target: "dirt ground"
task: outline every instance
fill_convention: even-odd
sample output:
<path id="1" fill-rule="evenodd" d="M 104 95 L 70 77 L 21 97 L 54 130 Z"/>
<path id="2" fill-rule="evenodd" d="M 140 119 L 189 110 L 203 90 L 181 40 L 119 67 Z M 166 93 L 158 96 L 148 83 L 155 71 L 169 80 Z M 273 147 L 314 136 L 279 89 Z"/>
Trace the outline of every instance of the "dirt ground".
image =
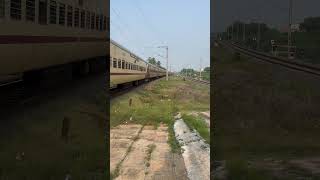
<path id="1" fill-rule="evenodd" d="M 168 127 L 162 124 L 157 129 L 153 126 L 145 126 L 134 124 L 128 124 L 124 125 L 120 125 L 112 129 L 111 128 L 110 141 L 110 170 L 113 174 L 114 179 L 124 180 L 135 179 L 139 180 L 142 179 L 161 179 L 172 180 L 177 179 L 182 180 L 187 179 L 187 176 L 183 159 L 181 155 L 171 152 L 169 144 L 167 143 L 168 137 Z"/>
<path id="2" fill-rule="evenodd" d="M 197 132 L 192 130 L 186 125 L 182 119 L 176 116 L 176 120 L 174 126 L 175 135 L 181 146 L 182 150 L 182 155 L 187 169 L 188 177 L 192 180 L 202 179 L 203 180 L 210 180 L 210 145 L 205 143 L 205 142 Z"/>
<path id="3" fill-rule="evenodd" d="M 221 48 L 213 48 L 211 53 L 215 68 L 214 93 L 215 114 L 214 127 L 214 139 L 213 144 L 215 148 L 215 179 L 223 179 L 221 175 L 219 178 L 217 172 L 224 174 L 228 171 L 228 178 L 231 179 L 284 179 L 319 179 L 318 171 L 319 167 L 319 161 L 311 161 L 311 159 L 318 159 L 320 146 L 317 142 L 319 138 L 319 110 L 320 99 L 319 92 L 320 88 L 319 83 L 319 78 L 308 74 L 242 56 L 238 57 L 225 49 Z"/>
<path id="4" fill-rule="evenodd" d="M 105 139 L 105 134 L 106 111 L 104 86 L 105 84 L 105 76 L 103 75 L 92 76 L 73 81 L 62 87 L 56 84 L 57 88 L 44 91 L 40 94 L 31 98 L 26 101 L 19 107 L 12 109 L 12 113 L 8 113 L 0 116 L 0 179 L 27 179 L 25 180 L 65 179 L 69 174 L 72 179 L 105 179 L 107 174 L 105 150 L 106 150 Z M 62 136 L 62 129 L 68 129 L 63 138 Z M 64 126 L 65 119 L 68 119 L 69 124 Z"/>

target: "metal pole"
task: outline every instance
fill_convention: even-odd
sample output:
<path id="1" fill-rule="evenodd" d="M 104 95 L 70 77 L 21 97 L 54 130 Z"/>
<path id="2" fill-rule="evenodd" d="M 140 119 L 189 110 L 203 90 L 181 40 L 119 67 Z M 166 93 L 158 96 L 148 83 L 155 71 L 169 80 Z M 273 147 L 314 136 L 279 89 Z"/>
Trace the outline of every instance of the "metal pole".
<path id="1" fill-rule="evenodd" d="M 260 22 L 258 22 L 258 32 L 257 45 L 257 50 L 261 49 L 260 48 L 260 38 L 261 34 L 260 29 Z"/>
<path id="2" fill-rule="evenodd" d="M 238 21 L 237 32 L 237 41 L 239 41 L 240 37 L 239 35 L 240 31 L 240 23 Z"/>
<path id="3" fill-rule="evenodd" d="M 168 60 L 169 62 L 168 57 L 168 46 L 160 46 L 157 48 L 165 48 L 166 50 L 166 79 L 168 82 L 168 67 L 169 69 L 168 64 Z"/>
<path id="4" fill-rule="evenodd" d="M 289 0 L 289 22 L 288 37 L 288 57 L 289 59 L 291 55 L 290 54 L 290 48 L 292 44 L 291 39 L 291 33 L 292 17 L 292 4 L 293 4 L 292 0 Z"/>
<path id="5" fill-rule="evenodd" d="M 246 24 L 244 22 L 243 27 L 243 40 L 245 43 L 245 28 Z"/>
<path id="6" fill-rule="evenodd" d="M 234 25 L 232 21 L 232 28 L 231 39 L 233 42 L 234 38 L 233 33 L 234 29 Z"/>
<path id="7" fill-rule="evenodd" d="M 166 79 L 168 82 L 168 46 L 166 47 L 167 53 L 167 60 L 166 64 L 167 68 L 166 75 Z"/>
<path id="8" fill-rule="evenodd" d="M 202 64 L 202 58 L 200 58 L 200 81 L 202 79 L 201 76 Z"/>

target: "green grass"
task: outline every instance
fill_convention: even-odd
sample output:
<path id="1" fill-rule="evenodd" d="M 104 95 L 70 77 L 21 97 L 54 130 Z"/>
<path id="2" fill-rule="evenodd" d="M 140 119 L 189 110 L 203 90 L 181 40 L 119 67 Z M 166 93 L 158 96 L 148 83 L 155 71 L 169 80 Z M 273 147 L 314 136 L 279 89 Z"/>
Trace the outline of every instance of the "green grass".
<path id="1" fill-rule="evenodd" d="M 120 124 L 131 123 L 135 123 L 145 125 L 152 125 L 156 127 L 161 123 L 168 125 L 169 137 L 168 143 L 169 143 L 172 151 L 177 152 L 180 148 L 178 143 L 175 138 L 173 128 L 174 120 L 174 116 L 178 112 L 187 112 L 201 110 L 208 111 L 210 107 L 209 92 L 209 87 L 205 85 L 200 85 L 194 86 L 191 82 L 182 80 L 182 79 L 175 77 L 170 77 L 169 81 L 162 79 L 152 82 L 143 87 L 115 99 L 111 101 L 110 118 L 110 126 L 114 127 Z M 132 106 L 129 106 L 129 100 L 132 99 Z"/>
<path id="2" fill-rule="evenodd" d="M 319 119 L 320 115 L 318 108 L 320 105 L 320 86 L 319 79 L 313 76 L 299 72 L 288 70 L 285 68 L 241 56 L 237 58 L 230 52 L 222 48 L 212 48 L 212 60 L 215 68 L 214 93 L 214 131 L 213 140 L 214 152 L 216 160 L 223 160 L 232 161 L 238 157 L 245 161 L 252 160 L 262 161 L 264 158 L 289 159 L 312 157 L 319 156 L 320 145 L 316 143 L 320 135 L 319 129 L 320 125 Z"/>
<path id="3" fill-rule="evenodd" d="M 205 141 L 209 144 L 210 144 L 210 132 L 208 127 L 204 120 L 200 117 L 195 117 L 197 116 L 183 114 L 182 117 L 182 118 L 187 125 L 190 129 L 195 129 Z"/>
<path id="4" fill-rule="evenodd" d="M 38 110 L 26 110 L 29 112 L 25 116 L 17 121 L 14 128 L 16 130 L 1 137 L 0 146 L 0 155 L 1 163 L 0 167 L 1 175 L 10 179 L 23 179 L 25 178 L 34 180 L 53 179 L 64 179 L 67 172 L 71 173 L 73 179 L 90 178 L 94 176 L 101 177 L 107 177 L 105 167 L 106 158 L 105 151 L 106 147 L 105 142 L 105 111 L 101 110 L 97 99 L 103 99 L 102 93 L 97 95 L 89 95 L 88 100 L 72 101 L 68 100 L 64 102 L 65 106 L 61 107 L 61 101 L 58 102 L 52 101 L 48 108 L 46 104 Z M 61 137 L 62 120 L 67 116 L 70 120 L 70 134 L 68 144 Z M 16 154 L 25 152 L 25 158 L 22 160 L 16 160 Z"/>
<path id="5" fill-rule="evenodd" d="M 253 168 L 249 168 L 247 162 L 242 160 L 232 160 L 227 162 L 226 167 L 228 170 L 228 179 L 233 180 L 276 180 L 273 178 L 264 171 L 258 170 Z"/>
<path id="6" fill-rule="evenodd" d="M 156 147 L 156 145 L 155 144 L 151 144 L 146 147 L 148 147 L 147 152 L 147 156 L 145 158 L 146 163 L 145 161 L 145 163 L 148 168 L 150 165 L 150 161 L 152 152 L 153 152 Z"/>

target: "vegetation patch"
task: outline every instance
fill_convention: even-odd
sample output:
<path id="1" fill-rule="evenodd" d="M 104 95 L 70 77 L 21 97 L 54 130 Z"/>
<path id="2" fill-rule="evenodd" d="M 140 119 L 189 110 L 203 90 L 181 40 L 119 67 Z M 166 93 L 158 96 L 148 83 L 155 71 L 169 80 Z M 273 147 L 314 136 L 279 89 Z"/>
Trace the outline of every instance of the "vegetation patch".
<path id="1" fill-rule="evenodd" d="M 228 179 L 247 180 L 269 180 L 273 179 L 272 177 L 267 174 L 267 172 L 253 168 L 250 168 L 248 165 L 247 161 L 236 159 L 227 162 L 226 167 L 228 171 L 227 175 Z"/>
<path id="2" fill-rule="evenodd" d="M 138 133 L 133 139 L 133 141 L 130 145 L 126 151 L 125 155 L 124 156 L 121 160 L 116 166 L 115 170 L 113 172 L 112 171 L 110 175 L 111 179 L 114 179 L 120 175 L 121 166 L 123 162 L 130 152 L 131 152 L 133 144 L 139 139 L 139 136 L 142 131 L 144 127 L 145 126 L 142 126 Z"/>
<path id="3" fill-rule="evenodd" d="M 156 147 L 156 145 L 154 144 L 150 144 L 146 147 L 149 148 L 147 150 L 147 154 L 145 158 L 145 163 L 146 167 L 149 167 L 150 165 L 150 161 L 152 152 L 153 152 Z"/>
<path id="4" fill-rule="evenodd" d="M 225 48 L 221 47 L 214 47 L 211 53 L 213 57 L 215 69 L 214 98 L 215 111 L 214 115 L 214 136 L 213 147 L 216 160 L 226 160 L 226 164 L 231 163 L 227 168 L 233 168 L 236 173 L 236 168 L 241 168 L 241 165 L 232 165 L 233 161 L 262 161 L 266 158 L 270 158 L 280 160 L 289 160 L 295 158 L 303 158 L 319 156 L 320 144 L 316 143 L 320 135 L 319 131 L 320 123 L 320 114 L 317 107 L 320 107 L 320 87 L 319 78 L 265 62 L 263 62 L 240 55 L 241 61 L 235 60 L 233 54 Z M 235 157 L 241 157 L 239 160 Z"/>
<path id="5" fill-rule="evenodd" d="M 105 131 L 106 113 L 104 101 L 106 95 L 100 90 L 89 89 L 93 93 L 79 97 L 81 93 L 75 88 L 72 92 L 67 91 L 57 97 L 47 100 L 42 104 L 33 103 L 28 107 L 26 107 L 10 120 L 15 123 L 13 128 L 0 137 L 0 157 L 1 161 L 0 174 L 0 179 L 30 179 L 34 180 L 53 179 L 65 179 L 68 173 L 73 179 L 79 179 L 84 178 L 88 179 L 97 178 L 106 178 L 108 172 L 106 168 L 106 150 Z M 64 119 L 69 119 L 69 123 L 64 124 Z"/>
<path id="6" fill-rule="evenodd" d="M 168 125 L 169 137 L 168 143 L 169 143 L 172 151 L 175 152 L 179 150 L 179 145 L 175 138 L 173 129 L 174 119 L 174 115 L 178 112 L 188 112 L 196 110 L 208 111 L 210 107 L 210 98 L 209 87 L 205 85 L 195 85 L 188 81 L 184 81 L 178 77 L 170 77 L 168 82 L 164 78 L 151 82 L 144 86 L 122 96 L 116 98 L 111 101 L 110 118 L 110 126 L 114 127 L 120 124 L 133 123 L 145 125 L 152 125 L 156 127 L 161 123 Z M 130 99 L 132 103 L 129 103 Z"/>
<path id="7" fill-rule="evenodd" d="M 182 118 L 187 125 L 191 130 L 196 130 L 205 141 L 209 144 L 210 144 L 210 132 L 208 127 L 207 126 L 207 125 L 202 117 L 192 115 L 188 115 L 184 114 L 183 113 Z"/>

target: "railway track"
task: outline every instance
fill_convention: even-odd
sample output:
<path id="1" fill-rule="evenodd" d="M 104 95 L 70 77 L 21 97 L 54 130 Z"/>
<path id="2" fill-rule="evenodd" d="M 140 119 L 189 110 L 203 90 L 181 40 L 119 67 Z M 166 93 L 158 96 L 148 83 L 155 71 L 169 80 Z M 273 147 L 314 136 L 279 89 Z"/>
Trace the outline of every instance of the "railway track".
<path id="1" fill-rule="evenodd" d="M 191 81 L 202 84 L 209 85 L 210 87 L 210 82 L 208 81 L 196 79 L 182 76 L 184 78 Z"/>
<path id="2" fill-rule="evenodd" d="M 93 74 L 86 77 L 80 77 L 82 78 L 77 77 L 71 80 L 59 81 L 51 82 L 50 80 L 46 80 L 42 82 L 38 81 L 34 81 L 34 82 L 19 80 L 8 83 L 2 83 L 0 86 L 0 117 L 6 114 L 13 112 L 18 109 L 22 107 L 27 106 L 52 96 L 53 95 L 58 92 L 62 92 L 76 85 L 80 84 L 88 79 L 92 79 L 97 78 L 104 75 L 102 74 Z M 59 80 L 58 78 L 53 80 Z"/>
<path id="3" fill-rule="evenodd" d="M 118 97 L 127 93 L 135 89 L 142 87 L 148 83 L 162 78 L 164 77 L 159 77 L 161 78 L 154 79 L 147 81 L 141 82 L 137 85 L 134 85 L 131 83 L 124 86 L 112 89 L 109 90 L 110 94 L 110 98 L 112 99 Z"/>
<path id="4" fill-rule="evenodd" d="M 219 43 L 224 46 L 230 47 L 231 48 L 238 52 L 257 59 L 265 61 L 271 63 L 276 64 L 295 70 L 318 76 L 320 76 L 320 67 L 305 63 L 292 60 L 290 60 L 280 57 L 276 57 L 272 55 L 262 52 L 246 48 L 243 47 L 235 43 L 225 42 L 220 41 Z"/>

